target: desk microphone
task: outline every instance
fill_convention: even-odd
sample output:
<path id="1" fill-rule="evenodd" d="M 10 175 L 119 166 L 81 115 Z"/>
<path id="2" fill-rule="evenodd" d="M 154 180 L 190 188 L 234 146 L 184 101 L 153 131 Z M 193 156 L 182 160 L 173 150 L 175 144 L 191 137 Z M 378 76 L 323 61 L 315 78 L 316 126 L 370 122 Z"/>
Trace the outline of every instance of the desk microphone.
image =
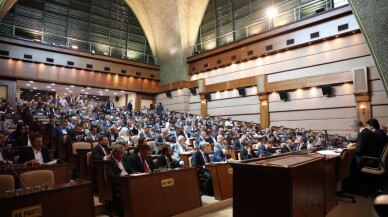
<path id="1" fill-rule="evenodd" d="M 9 164 L 12 169 L 14 173 L 17 177 L 19 181 L 22 186 L 19 186 L 25 188 L 25 186 L 19 175 L 16 171 L 13 165 L 14 164 Z"/>

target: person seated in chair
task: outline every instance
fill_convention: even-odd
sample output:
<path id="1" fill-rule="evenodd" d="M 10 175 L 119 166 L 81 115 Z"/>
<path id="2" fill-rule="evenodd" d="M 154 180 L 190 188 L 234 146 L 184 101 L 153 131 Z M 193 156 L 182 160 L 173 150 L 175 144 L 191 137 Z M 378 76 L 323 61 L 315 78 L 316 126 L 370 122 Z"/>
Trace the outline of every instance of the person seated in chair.
<path id="1" fill-rule="evenodd" d="M 124 156 L 124 146 L 120 145 L 113 145 L 112 149 L 112 153 L 104 163 L 104 167 L 108 179 L 113 179 L 118 176 L 126 176 L 133 173 L 130 160 Z M 122 217 L 124 211 L 123 207 L 121 186 L 118 184 L 113 182 L 112 185 L 113 200 L 107 204 L 107 209 L 110 215 L 112 213 L 116 213 Z"/>
<path id="2" fill-rule="evenodd" d="M 286 141 L 286 144 L 283 145 L 281 149 L 281 153 L 285 153 L 292 152 L 292 149 L 293 143 L 291 139 L 292 138 L 288 138 Z"/>
<path id="3" fill-rule="evenodd" d="M 108 157 L 110 153 L 108 149 L 108 147 L 109 141 L 107 136 L 101 136 L 99 139 L 99 144 L 93 148 L 92 153 L 92 159 L 95 160 L 106 160 Z"/>
<path id="4" fill-rule="evenodd" d="M 247 141 L 244 146 L 241 150 L 240 155 L 241 160 L 244 160 L 258 157 L 254 151 L 253 150 L 252 145 L 252 141 Z"/>
<path id="5" fill-rule="evenodd" d="M 161 155 L 158 158 L 156 164 L 156 168 L 170 168 L 170 169 L 174 168 L 179 167 L 179 165 L 177 159 L 171 154 L 173 153 L 170 147 L 168 146 L 163 146 L 161 151 Z"/>
<path id="6" fill-rule="evenodd" d="M 18 162 L 20 163 L 24 163 L 29 166 L 36 164 L 42 164 L 50 162 L 49 151 L 46 147 L 42 147 L 43 143 L 43 136 L 39 133 L 35 133 L 30 135 L 31 147 L 24 148 L 20 153 Z"/>
<path id="7" fill-rule="evenodd" d="M 92 125 L 90 131 L 86 136 L 86 140 L 91 141 L 95 141 L 99 140 L 100 136 L 101 136 L 98 132 L 98 127 L 94 125 Z M 108 139 L 109 141 L 109 138 Z"/>
<path id="8" fill-rule="evenodd" d="M 13 163 L 10 160 L 10 153 L 5 144 L 5 135 L 4 131 L 0 131 L 0 165 L 7 164 Z"/>
<path id="9" fill-rule="evenodd" d="M 211 162 L 226 162 L 234 159 L 231 159 L 230 153 L 232 150 L 233 149 L 229 146 L 226 146 L 221 149 L 222 150 L 217 150 L 214 154 L 211 160 Z"/>
<path id="10" fill-rule="evenodd" d="M 270 149 L 271 149 L 273 145 L 270 140 L 268 140 L 265 145 L 260 146 L 259 151 L 259 156 L 262 157 L 266 156 L 270 156 L 274 153 L 271 153 Z"/>
<path id="11" fill-rule="evenodd" d="M 304 143 L 304 139 L 303 137 L 299 135 L 298 137 L 297 135 L 296 143 L 293 144 L 293 151 L 299 151 L 307 149 L 307 145 Z"/>
<path id="12" fill-rule="evenodd" d="M 191 160 L 192 164 L 192 167 L 198 168 L 198 174 L 199 178 L 204 180 L 200 187 L 201 191 L 203 194 L 208 195 L 214 195 L 213 188 L 212 180 L 210 172 L 205 168 L 205 164 L 210 162 L 210 160 L 209 156 L 206 152 L 207 148 L 207 142 L 203 141 L 199 143 L 199 147 L 198 151 L 194 153 Z"/>
<path id="13" fill-rule="evenodd" d="M 131 160 L 133 171 L 136 173 L 148 173 L 152 172 L 155 168 L 155 166 L 151 157 L 152 151 L 149 145 L 140 145 L 139 150 L 139 152 L 132 157 Z"/>

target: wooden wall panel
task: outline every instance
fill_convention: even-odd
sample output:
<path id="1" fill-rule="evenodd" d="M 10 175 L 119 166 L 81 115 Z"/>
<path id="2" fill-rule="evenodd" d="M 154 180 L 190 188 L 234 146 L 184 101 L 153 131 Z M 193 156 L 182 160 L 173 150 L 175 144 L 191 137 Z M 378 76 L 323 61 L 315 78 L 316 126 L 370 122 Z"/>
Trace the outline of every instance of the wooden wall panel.
<path id="1" fill-rule="evenodd" d="M 15 65 L 15 69 L 14 74 L 15 76 L 27 79 L 36 79 L 37 77 L 37 73 L 38 69 L 37 68 L 37 64 L 30 62 L 17 61 Z"/>
<path id="2" fill-rule="evenodd" d="M 305 78 L 300 78 L 298 79 L 288 80 L 280 82 L 267 83 L 266 88 L 267 92 L 274 92 L 282 90 L 289 90 L 303 88 L 306 86 L 305 83 Z"/>
<path id="3" fill-rule="evenodd" d="M 93 80 L 95 80 L 95 72 L 92 71 L 80 70 L 78 72 L 78 80 L 80 84 L 89 84 L 94 83 Z"/>
<path id="4" fill-rule="evenodd" d="M 260 113 L 260 109 L 259 105 L 255 104 L 249 105 L 239 105 L 228 107 L 214 107 L 216 106 L 210 104 L 218 103 L 215 101 L 212 101 L 208 102 L 208 111 L 209 115 L 214 116 L 222 115 L 223 116 L 234 115 L 251 114 L 255 114 Z"/>
<path id="5" fill-rule="evenodd" d="M 306 77 L 306 87 L 321 86 L 321 85 L 334 84 L 347 82 L 351 82 L 352 80 L 351 74 L 349 70 L 348 72 L 343 72 L 325 75 L 321 75 L 312 77 Z"/>
<path id="6" fill-rule="evenodd" d="M 42 63 L 41 62 L 38 66 L 38 69 L 37 78 L 40 79 L 48 81 L 57 81 L 58 77 L 58 67 L 56 66 L 50 65 L 46 65 Z"/>
<path id="7" fill-rule="evenodd" d="M 228 98 L 212 101 L 208 103 L 208 107 L 209 109 L 223 107 L 229 107 L 245 105 L 249 105 L 254 104 L 258 106 L 259 106 L 259 101 L 257 96 L 248 96 L 246 97 Z M 211 99 L 213 100 L 213 98 Z"/>
<path id="8" fill-rule="evenodd" d="M 275 112 L 271 113 L 271 121 L 291 121 L 316 120 L 329 119 L 356 118 L 357 116 L 357 112 L 355 108 L 356 107 L 350 107 L 346 108 L 330 108 L 315 110 L 292 111 L 282 112 Z"/>
<path id="9" fill-rule="evenodd" d="M 233 80 L 229 81 L 229 84 L 228 89 L 233 89 L 241 87 L 244 87 L 253 86 L 257 85 L 257 76 L 253 76 L 255 77 L 242 78 L 242 79 Z"/>
<path id="10" fill-rule="evenodd" d="M 6 76 L 13 76 L 14 74 L 14 68 L 17 61 L 15 61 L 11 59 L 0 59 L 0 69 L 1 75 Z"/>
<path id="11" fill-rule="evenodd" d="M 224 82 L 220 83 L 208 85 L 205 86 L 205 92 L 209 93 L 214 92 L 225 90 L 229 89 L 228 88 L 228 84 L 227 82 Z"/>
<path id="12" fill-rule="evenodd" d="M 69 68 L 61 67 L 58 70 L 58 81 L 63 81 L 71 83 L 78 83 L 78 70 Z"/>

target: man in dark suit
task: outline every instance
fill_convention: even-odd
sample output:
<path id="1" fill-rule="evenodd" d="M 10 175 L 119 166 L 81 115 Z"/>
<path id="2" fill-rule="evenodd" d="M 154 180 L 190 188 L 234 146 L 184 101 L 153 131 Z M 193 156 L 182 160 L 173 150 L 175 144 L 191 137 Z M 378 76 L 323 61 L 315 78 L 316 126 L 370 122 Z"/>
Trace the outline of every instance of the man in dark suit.
<path id="1" fill-rule="evenodd" d="M 133 110 L 132 100 L 130 100 L 127 106 L 127 110 L 130 112 L 130 116 L 132 116 L 132 108 Z"/>
<path id="2" fill-rule="evenodd" d="M 351 124 L 351 126 L 356 133 L 357 131 L 358 135 L 356 140 L 356 144 L 352 143 L 351 144 L 356 146 L 356 151 L 355 158 L 358 165 L 360 166 L 360 159 L 364 156 L 368 156 L 378 158 L 380 157 L 382 150 L 383 145 L 382 147 L 381 141 L 378 136 L 378 135 L 374 133 L 368 129 L 364 127 L 362 122 L 358 120 L 354 120 Z"/>
<path id="3" fill-rule="evenodd" d="M 68 136 L 68 140 L 73 141 L 84 141 L 86 137 L 86 136 L 83 130 L 83 125 L 81 124 L 77 124 L 74 129 L 74 130 L 69 133 Z"/>
<path id="4" fill-rule="evenodd" d="M 268 142 L 264 145 L 260 146 L 259 151 L 258 149 L 259 155 L 260 157 L 269 156 L 273 155 L 272 154 L 270 150 L 272 148 L 273 144 L 272 145 L 271 141 L 266 141 Z"/>
<path id="5" fill-rule="evenodd" d="M 152 172 L 155 168 L 155 166 L 151 157 L 152 152 L 151 148 L 147 145 L 141 145 L 139 148 L 139 153 L 134 155 L 131 159 L 132 167 L 134 172 L 137 173 L 148 173 Z"/>
<path id="6" fill-rule="evenodd" d="M 291 138 L 289 138 L 286 140 L 286 144 L 282 146 L 284 147 L 281 148 L 281 153 L 285 153 L 292 152 L 292 148 L 293 144 Z"/>
<path id="7" fill-rule="evenodd" d="M 109 129 L 109 132 L 107 134 L 108 140 L 109 138 L 110 143 L 115 142 L 118 137 L 117 128 L 114 124 L 113 127 L 112 125 Z"/>
<path id="8" fill-rule="evenodd" d="M 244 160 L 258 157 L 255 153 L 252 148 L 252 141 L 247 141 L 244 146 L 241 150 L 240 152 L 240 156 L 241 160 Z"/>
<path id="9" fill-rule="evenodd" d="M 293 151 L 299 151 L 307 149 L 307 145 L 304 143 L 304 139 L 303 136 L 299 135 L 298 137 L 297 135 L 297 139 L 296 143 L 293 144 L 292 152 Z"/>
<path id="10" fill-rule="evenodd" d="M 0 165 L 6 164 L 10 163 L 8 162 L 10 159 L 10 154 L 9 150 L 5 147 L 5 133 L 2 131 L 0 131 Z"/>
<path id="11" fill-rule="evenodd" d="M 60 135 L 69 135 L 71 131 L 67 128 L 68 124 L 66 120 L 62 120 L 59 126 L 55 126 L 53 130 L 52 136 L 53 138 L 57 138 Z"/>
<path id="12" fill-rule="evenodd" d="M 214 195 L 213 189 L 212 180 L 210 172 L 206 169 L 205 170 L 205 165 L 206 163 L 210 163 L 210 159 L 208 154 L 206 153 L 207 147 L 207 143 L 203 141 L 204 142 L 200 142 L 198 151 L 194 153 L 191 160 L 192 163 L 192 167 L 195 167 L 199 169 L 198 171 L 198 175 L 200 179 L 204 179 L 204 183 L 200 183 L 200 188 L 204 195 Z"/>
<path id="13" fill-rule="evenodd" d="M 247 139 L 246 135 L 242 135 L 240 139 L 236 139 L 233 144 L 233 150 L 240 150 L 244 145 L 244 143 Z"/>
<path id="14" fill-rule="evenodd" d="M 47 148 L 43 147 L 42 148 L 43 140 L 43 136 L 39 133 L 35 133 L 30 135 L 31 147 L 28 147 L 24 149 L 20 152 L 19 159 L 18 163 L 25 163 L 26 165 L 41 164 L 46 163 L 50 161 L 49 152 Z"/>
<path id="15" fill-rule="evenodd" d="M 109 109 L 114 109 L 115 107 L 114 103 L 110 98 L 109 100 L 106 104 L 106 108 Z"/>
<path id="16" fill-rule="evenodd" d="M 109 141 L 107 136 L 101 136 L 99 139 L 99 144 L 93 148 L 92 153 L 92 159 L 95 160 L 103 160 L 108 158 L 108 156 L 110 153 L 108 149 L 108 147 Z"/>
<path id="17" fill-rule="evenodd" d="M 124 156 L 124 151 L 125 147 L 121 145 L 113 145 L 112 149 L 112 153 L 104 163 L 105 169 L 106 174 L 108 179 L 111 179 L 118 176 L 126 176 L 134 172 L 132 171 L 130 160 Z M 116 213 L 120 216 L 123 216 L 123 211 L 124 211 L 123 207 L 121 186 L 117 183 L 112 183 L 113 200 L 108 203 L 108 210 L 109 214 Z"/>
<path id="18" fill-rule="evenodd" d="M 159 153 L 159 145 L 163 145 L 165 144 L 170 145 L 171 141 L 169 138 L 169 132 L 168 128 L 164 128 L 161 133 L 160 135 L 156 135 L 155 138 L 155 145 L 154 149 L 156 155 L 157 154 Z"/>
<path id="19" fill-rule="evenodd" d="M 179 131 L 181 132 L 177 135 L 180 136 L 178 135 L 183 135 L 185 137 L 186 141 L 190 140 L 188 139 L 191 138 L 191 134 L 189 132 L 188 126 L 184 126 L 183 129 L 183 131 Z"/>
<path id="20" fill-rule="evenodd" d="M 200 141 L 201 142 L 206 142 L 207 135 L 206 130 L 205 132 L 204 130 L 200 132 L 200 136 L 197 137 L 194 144 L 195 146 L 195 148 L 199 148 Z"/>
<path id="21" fill-rule="evenodd" d="M 230 158 L 230 151 L 233 149 L 229 146 L 225 146 L 227 147 L 223 147 L 221 150 L 217 150 L 214 154 L 211 160 L 213 162 L 225 162 L 229 160 Z"/>
<path id="22" fill-rule="evenodd" d="M 179 166 L 176 159 L 172 156 L 172 149 L 168 146 L 163 146 L 162 151 L 161 149 L 161 154 L 158 158 L 156 164 L 156 168 L 175 168 Z"/>

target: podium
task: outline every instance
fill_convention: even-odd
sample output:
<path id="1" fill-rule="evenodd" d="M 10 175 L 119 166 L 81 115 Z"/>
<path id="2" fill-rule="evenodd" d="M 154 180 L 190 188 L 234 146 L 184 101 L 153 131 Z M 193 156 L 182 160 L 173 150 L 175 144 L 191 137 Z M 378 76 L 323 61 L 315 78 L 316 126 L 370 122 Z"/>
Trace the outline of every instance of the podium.
<path id="1" fill-rule="evenodd" d="M 324 217 L 325 213 L 325 160 L 324 156 L 296 155 L 287 155 L 274 158 L 259 159 L 245 163 L 232 163 L 233 169 L 233 216 L 237 217 L 250 216 L 253 210 L 260 216 L 282 217 L 286 216 L 295 217 Z"/>

